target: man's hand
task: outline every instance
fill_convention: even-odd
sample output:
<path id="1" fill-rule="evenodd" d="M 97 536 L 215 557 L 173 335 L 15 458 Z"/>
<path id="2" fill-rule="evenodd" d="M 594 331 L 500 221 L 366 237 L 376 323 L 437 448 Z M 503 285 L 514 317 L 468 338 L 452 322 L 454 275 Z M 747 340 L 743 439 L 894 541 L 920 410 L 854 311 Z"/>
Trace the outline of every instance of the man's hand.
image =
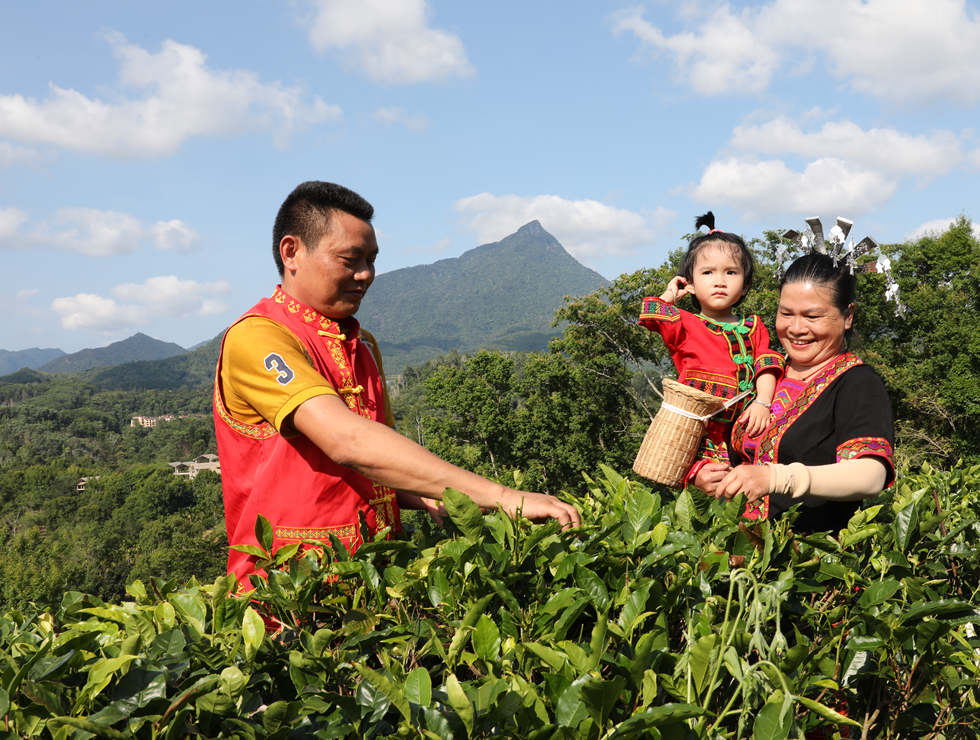
<path id="1" fill-rule="evenodd" d="M 402 491 L 398 491 L 397 495 L 400 508 L 405 510 L 412 509 L 426 511 L 433 520 L 439 526 L 443 526 L 447 514 L 444 504 L 439 500 L 420 496 Z"/>
<path id="2" fill-rule="evenodd" d="M 335 395 L 318 395 L 302 403 L 293 414 L 293 424 L 296 430 L 305 436 L 336 463 L 352 468 L 370 479 L 399 491 L 407 492 L 425 498 L 439 500 L 445 488 L 454 488 L 464 493 L 485 510 L 499 506 L 513 516 L 519 509 L 524 516 L 534 521 L 555 517 L 565 528 L 581 525 L 581 519 L 575 507 L 549 495 L 519 491 L 506 487 L 446 462 L 411 440 L 383 424 L 362 417 L 350 411 L 345 402 Z"/>
<path id="3" fill-rule="evenodd" d="M 717 495 L 730 500 L 740 493 L 746 494 L 747 502 L 751 503 L 770 493 L 770 472 L 768 467 L 756 465 L 740 465 L 728 472 L 728 473 L 717 486 Z"/>
<path id="4" fill-rule="evenodd" d="M 500 504 L 504 511 L 512 516 L 516 516 L 518 512 L 525 517 L 533 521 L 540 521 L 550 518 L 556 518 L 561 524 L 563 529 L 581 526 L 581 519 L 578 510 L 573 506 L 551 495 L 523 491 L 507 488 Z"/>

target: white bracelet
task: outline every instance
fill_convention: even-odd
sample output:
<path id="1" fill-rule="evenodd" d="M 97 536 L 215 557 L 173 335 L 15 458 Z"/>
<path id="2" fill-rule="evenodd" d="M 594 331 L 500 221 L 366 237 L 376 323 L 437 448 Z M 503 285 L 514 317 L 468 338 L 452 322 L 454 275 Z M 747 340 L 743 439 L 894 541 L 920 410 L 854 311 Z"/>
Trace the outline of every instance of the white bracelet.
<path id="1" fill-rule="evenodd" d="M 753 399 L 753 403 L 757 403 L 763 406 L 768 409 L 771 409 L 771 403 L 767 403 L 757 399 Z"/>

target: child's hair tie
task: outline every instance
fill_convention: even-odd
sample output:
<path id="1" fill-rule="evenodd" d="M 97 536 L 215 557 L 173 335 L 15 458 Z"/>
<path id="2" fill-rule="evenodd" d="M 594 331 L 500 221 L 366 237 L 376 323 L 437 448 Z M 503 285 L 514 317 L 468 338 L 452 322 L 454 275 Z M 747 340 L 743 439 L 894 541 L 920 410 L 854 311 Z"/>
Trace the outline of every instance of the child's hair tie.
<path id="1" fill-rule="evenodd" d="M 886 299 L 895 301 L 897 315 L 904 315 L 905 309 L 898 296 L 898 286 L 891 272 L 891 263 L 887 256 L 881 253 L 880 246 L 872 237 L 866 236 L 855 245 L 852 239 L 848 241 L 848 235 L 853 225 L 851 220 L 839 217 L 825 240 L 821 221 L 818 216 L 805 219 L 808 227 L 806 231 L 786 230 L 781 236 L 785 239 L 796 242 L 805 253 L 817 252 L 831 257 L 835 268 L 842 262 L 853 275 L 857 266 L 857 259 L 874 251 L 878 253 L 873 271 L 885 274 L 886 280 Z M 788 253 L 785 243 L 779 243 L 776 254 L 777 276 L 781 278 L 785 271 L 784 262 Z"/>

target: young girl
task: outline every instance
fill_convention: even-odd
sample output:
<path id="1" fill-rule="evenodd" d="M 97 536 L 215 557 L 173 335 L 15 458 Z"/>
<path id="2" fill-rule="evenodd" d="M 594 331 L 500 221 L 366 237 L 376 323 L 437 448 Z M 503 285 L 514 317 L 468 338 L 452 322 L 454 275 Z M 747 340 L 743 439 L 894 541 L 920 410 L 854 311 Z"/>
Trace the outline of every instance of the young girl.
<path id="1" fill-rule="evenodd" d="M 754 388 L 754 394 L 710 419 L 698 458 L 684 482 L 692 481 L 700 469 L 709 462 L 730 463 L 728 448 L 732 422 L 742 415 L 749 436 L 761 433 L 767 424 L 776 378 L 781 372 L 783 357 L 769 346 L 769 335 L 760 317 L 753 315 L 739 319 L 732 311 L 750 290 L 753 274 L 753 259 L 743 240 L 738 235 L 714 229 L 714 215 L 710 211 L 697 219 L 696 229 L 706 225 L 709 233 L 697 235 L 690 243 L 682 263 L 680 274 L 672 279 L 661 296 L 644 298 L 639 324 L 662 335 L 677 371 L 679 382 L 727 399 Z M 690 313 L 674 305 L 685 295 L 690 295 L 697 313 Z"/>

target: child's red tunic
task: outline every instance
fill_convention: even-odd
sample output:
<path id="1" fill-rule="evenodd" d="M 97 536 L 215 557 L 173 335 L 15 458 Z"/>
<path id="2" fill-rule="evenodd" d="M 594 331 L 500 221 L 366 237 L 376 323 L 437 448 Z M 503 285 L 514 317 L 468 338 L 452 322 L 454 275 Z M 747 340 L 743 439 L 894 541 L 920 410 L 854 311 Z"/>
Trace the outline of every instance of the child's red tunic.
<path id="1" fill-rule="evenodd" d="M 756 375 L 763 372 L 780 373 L 784 362 L 782 355 L 769 347 L 769 333 L 759 316 L 751 315 L 735 323 L 718 322 L 700 314 L 693 314 L 657 297 L 645 297 L 638 323 L 662 336 L 678 373 L 678 381 L 717 396 L 729 399 L 744 391 L 754 389 Z M 709 420 L 702 448 L 686 479 L 690 481 L 706 462 L 713 461 L 729 464 L 728 446 L 731 424 L 751 401 L 754 396 L 750 396 Z"/>

